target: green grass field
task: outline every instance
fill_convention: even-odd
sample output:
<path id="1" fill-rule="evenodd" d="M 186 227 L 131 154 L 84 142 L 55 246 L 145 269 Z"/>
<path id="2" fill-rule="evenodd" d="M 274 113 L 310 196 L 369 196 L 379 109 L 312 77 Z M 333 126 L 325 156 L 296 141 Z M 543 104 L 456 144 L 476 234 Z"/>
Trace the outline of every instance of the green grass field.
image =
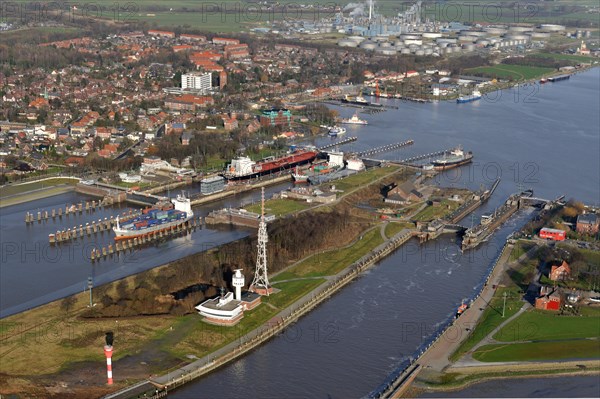
<path id="1" fill-rule="evenodd" d="M 335 184 L 336 189 L 346 192 L 352 189 L 363 186 L 367 184 L 394 172 L 399 170 L 399 167 L 388 166 L 388 167 L 377 168 L 373 168 L 336 181 L 333 183 L 328 183 L 326 185 Z"/>
<path id="2" fill-rule="evenodd" d="M 552 312 L 539 311 L 535 310 L 521 314 L 519 317 L 504 327 L 494 335 L 494 339 L 504 342 L 538 340 L 569 339 L 600 337 L 600 309 L 595 309 L 595 315 L 585 317 L 577 316 L 558 316 Z"/>
<path id="3" fill-rule="evenodd" d="M 478 67 L 465 70 L 465 74 L 479 75 L 492 78 L 512 80 L 516 81 L 533 79 L 541 77 L 549 73 L 554 72 L 554 69 L 550 68 L 515 65 L 509 65 L 499 64 L 501 65 L 486 67 Z"/>
<path id="4" fill-rule="evenodd" d="M 587 339 L 583 340 L 542 342 L 511 344 L 487 345 L 480 348 L 473 353 L 473 358 L 483 362 L 531 361 L 555 360 L 574 359 L 594 359 L 600 357 L 600 342 L 596 339 L 592 340 Z"/>
<path id="5" fill-rule="evenodd" d="M 385 230 L 385 235 L 389 238 L 393 237 L 395 235 L 404 229 L 411 229 L 416 227 L 413 223 L 395 222 L 390 222 L 386 225 Z"/>
<path id="6" fill-rule="evenodd" d="M 55 186 L 65 184 L 76 185 L 80 179 L 66 178 L 51 178 L 53 179 L 43 180 L 43 181 L 20 184 L 14 183 L 10 185 L 6 185 L 0 188 L 0 198 L 18 194 L 26 193 L 26 192 Z"/>
<path id="7" fill-rule="evenodd" d="M 456 201 L 451 201 L 446 199 L 442 200 L 440 204 L 436 206 L 429 205 L 412 218 L 417 221 L 431 221 L 442 217 L 452 212 L 459 207 L 460 204 Z"/>
<path id="8" fill-rule="evenodd" d="M 265 212 L 279 217 L 309 208 L 311 205 L 305 202 L 298 201 L 289 199 L 272 199 L 265 202 Z M 261 203 L 255 203 L 244 208 L 250 212 L 260 213 L 261 209 Z"/>
<path id="9" fill-rule="evenodd" d="M 503 322 L 508 318 L 515 314 L 521 307 L 523 303 L 521 299 L 522 295 L 519 290 L 514 288 L 498 288 L 488 307 L 484 311 L 478 323 L 469 336 L 449 358 L 450 360 L 455 361 L 469 351 L 479 342 Z M 502 316 L 503 301 L 503 295 L 505 291 L 507 295 L 505 314 L 504 319 Z"/>
<path id="10" fill-rule="evenodd" d="M 598 62 L 597 58 L 587 56 L 577 55 L 564 54 L 546 53 L 540 53 L 536 54 L 533 54 L 541 57 L 550 58 L 557 60 L 564 60 L 571 61 L 575 64 L 583 62 L 591 63 Z"/>
<path id="11" fill-rule="evenodd" d="M 295 278 L 304 277 L 314 277 L 334 275 L 360 258 L 377 246 L 383 243 L 379 228 L 375 228 L 364 234 L 360 240 L 350 247 L 328 251 L 316 254 L 276 276 L 273 280 L 278 281 Z"/>

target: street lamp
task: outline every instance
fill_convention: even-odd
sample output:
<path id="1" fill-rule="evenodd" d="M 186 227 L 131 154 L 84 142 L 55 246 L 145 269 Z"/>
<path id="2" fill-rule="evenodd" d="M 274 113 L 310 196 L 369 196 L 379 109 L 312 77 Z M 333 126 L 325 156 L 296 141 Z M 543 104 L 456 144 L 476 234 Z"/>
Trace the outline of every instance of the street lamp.
<path id="1" fill-rule="evenodd" d="M 505 309 L 507 293 L 505 291 L 503 294 L 504 303 L 503 305 L 502 318 L 506 317 L 505 316 Z"/>
<path id="2" fill-rule="evenodd" d="M 90 297 L 90 305 L 89 303 L 90 308 L 93 307 L 92 292 L 93 284 L 93 280 L 91 276 L 89 278 L 88 276 L 88 281 L 87 283 L 89 291 Z"/>

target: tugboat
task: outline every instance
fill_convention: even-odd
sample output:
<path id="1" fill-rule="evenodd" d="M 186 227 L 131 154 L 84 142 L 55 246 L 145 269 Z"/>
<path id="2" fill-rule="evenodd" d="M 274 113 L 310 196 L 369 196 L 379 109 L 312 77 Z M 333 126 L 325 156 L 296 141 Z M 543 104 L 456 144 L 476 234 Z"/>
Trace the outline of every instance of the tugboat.
<path id="1" fill-rule="evenodd" d="M 368 121 L 360 119 L 357 113 L 355 113 L 351 118 L 347 119 L 342 119 L 340 123 L 345 124 L 351 124 L 364 125 L 368 125 Z"/>
<path id="2" fill-rule="evenodd" d="M 346 129 L 342 127 L 338 127 L 337 125 L 330 128 L 328 134 L 332 137 L 336 137 L 339 135 L 345 134 L 346 133 Z"/>

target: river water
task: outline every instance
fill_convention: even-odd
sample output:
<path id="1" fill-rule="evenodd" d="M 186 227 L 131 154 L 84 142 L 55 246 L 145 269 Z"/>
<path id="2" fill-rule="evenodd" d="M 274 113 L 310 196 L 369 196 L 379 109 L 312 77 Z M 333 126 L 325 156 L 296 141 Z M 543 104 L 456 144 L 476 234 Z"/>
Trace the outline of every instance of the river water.
<path id="1" fill-rule="evenodd" d="M 490 240 L 475 251 L 460 254 L 454 237 L 446 236 L 420 247 L 415 241 L 409 242 L 298 322 L 283 334 L 239 360 L 175 392 L 173 398 L 215 397 L 224 398 L 263 397 L 343 398 L 364 396 L 379 385 L 394 368 L 432 334 L 440 323 L 453 313 L 462 300 L 475 292 L 508 234 L 526 222 L 529 211 L 522 211 L 499 229 Z M 600 203 L 600 122 L 598 110 L 600 106 L 600 69 L 596 68 L 561 83 L 515 88 L 490 95 L 478 102 L 458 105 L 454 103 L 418 104 L 392 100 L 386 103 L 400 108 L 367 117 L 371 125 L 347 130 L 359 140 L 346 148 L 357 151 L 388 143 L 414 139 L 415 145 L 381 157 L 397 159 L 461 145 L 475 154 L 474 165 L 445 173 L 435 179 L 440 185 L 475 188 L 501 177 L 502 181 L 493 197 L 475 214 L 478 216 L 495 208 L 520 187 L 533 188 L 536 196 L 551 199 L 563 194 L 593 204 Z M 339 108 L 342 117 L 350 117 L 354 109 Z M 321 139 L 314 144 L 321 144 L 328 139 Z"/>
<path id="2" fill-rule="evenodd" d="M 499 229 L 489 241 L 476 250 L 461 255 L 455 237 L 445 236 L 422 247 L 412 240 L 279 336 L 241 359 L 174 393 L 174 398 L 217 397 L 221 398 L 254 397 L 355 397 L 365 395 L 381 383 L 391 371 L 433 333 L 441 322 L 453 314 L 462 300 L 474 294 L 508 234 L 525 223 L 530 211 L 522 211 Z M 495 194 L 475 215 L 490 212 L 520 187 L 533 188 L 536 196 L 551 199 L 563 194 L 593 204 L 600 204 L 600 144 L 599 127 L 600 68 L 596 68 L 559 83 L 515 88 L 492 94 L 477 102 L 459 105 L 451 102 L 419 104 L 394 100 L 383 101 L 400 108 L 370 116 L 360 116 L 369 120 L 370 126 L 349 126 L 348 135 L 357 135 L 358 141 L 341 149 L 357 151 L 413 138 L 415 145 L 379 157 L 394 160 L 461 145 L 475 154 L 473 165 L 446 172 L 435 178 L 435 185 L 473 188 L 491 184 L 499 176 L 502 180 Z M 3 316 L 82 289 L 88 276 L 93 274 L 98 282 L 112 280 L 244 235 L 247 231 L 200 230 L 190 236 L 136 252 L 133 262 L 103 262 L 92 265 L 84 259 L 89 252 L 76 251 L 73 259 L 51 262 L 48 255 L 36 258 L 24 250 L 37 243 L 45 249 L 48 233 L 58 228 L 51 226 L 24 226 L 24 212 L 80 201 L 81 196 L 71 193 L 21 205 L 0 209 L 3 261 L 0 270 L 0 310 Z M 202 215 L 212 209 L 256 200 L 258 192 L 201 207 L 196 211 Z M 350 117 L 355 109 L 338 108 L 342 117 Z M 313 144 L 322 145 L 331 139 L 319 138 Z M 282 189 L 285 185 L 269 188 L 269 193 Z"/>

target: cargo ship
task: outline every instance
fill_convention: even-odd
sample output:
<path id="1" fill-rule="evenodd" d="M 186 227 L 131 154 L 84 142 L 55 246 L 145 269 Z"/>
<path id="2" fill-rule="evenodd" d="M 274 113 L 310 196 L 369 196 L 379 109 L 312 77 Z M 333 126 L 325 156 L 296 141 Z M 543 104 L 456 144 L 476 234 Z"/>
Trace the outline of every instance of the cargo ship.
<path id="1" fill-rule="evenodd" d="M 177 227 L 189 221 L 193 216 L 190 199 L 183 195 L 179 195 L 170 201 L 160 201 L 152 207 L 144 209 L 141 215 L 125 220 L 122 225 L 117 216 L 116 225 L 112 228 L 116 235 L 114 240 L 130 239 L 165 230 Z"/>
<path id="2" fill-rule="evenodd" d="M 463 251 L 477 247 L 478 245 L 487 240 L 494 230 L 502 224 L 520 208 L 522 197 L 532 197 L 534 191 L 530 190 L 526 190 L 521 192 L 511 195 L 503 205 L 498 208 L 491 214 L 484 217 L 481 224 L 467 229 L 462 240 L 461 249 Z"/>
<path id="3" fill-rule="evenodd" d="M 352 97 L 347 95 L 340 101 L 343 103 L 353 104 L 358 105 L 370 105 L 370 103 L 363 97 L 359 95 L 360 96 Z"/>
<path id="4" fill-rule="evenodd" d="M 471 162 L 473 157 L 472 152 L 464 152 L 460 146 L 450 151 L 450 153 L 445 153 L 442 157 L 435 160 L 431 162 L 434 170 L 441 171 L 457 167 Z"/>
<path id="5" fill-rule="evenodd" d="M 368 121 L 360 119 L 357 113 L 355 113 L 351 118 L 347 119 L 342 119 L 340 123 L 345 124 L 353 124 L 364 125 L 368 125 Z"/>
<path id="6" fill-rule="evenodd" d="M 315 179 L 334 172 L 343 168 L 344 166 L 344 156 L 342 152 L 335 152 L 333 151 L 328 153 L 328 161 L 313 164 L 308 170 L 300 171 L 297 166 L 292 176 L 295 184 L 308 183 L 315 180 Z"/>
<path id="7" fill-rule="evenodd" d="M 474 90 L 471 95 L 467 96 L 461 96 L 457 99 L 457 103 L 466 103 L 476 101 L 482 98 L 482 96 L 480 92 L 476 90 Z"/>
<path id="8" fill-rule="evenodd" d="M 253 161 L 248 156 L 243 156 L 233 159 L 222 175 L 229 180 L 240 180 L 252 178 L 272 173 L 280 172 L 291 168 L 295 166 L 311 162 L 317 157 L 319 151 L 302 149 L 291 152 L 282 157 L 276 158 L 272 156 L 257 162 Z"/>
<path id="9" fill-rule="evenodd" d="M 570 79 L 571 76 L 567 74 L 565 75 L 561 75 L 548 78 L 548 81 L 551 82 L 557 82 L 559 81 L 566 80 Z"/>

